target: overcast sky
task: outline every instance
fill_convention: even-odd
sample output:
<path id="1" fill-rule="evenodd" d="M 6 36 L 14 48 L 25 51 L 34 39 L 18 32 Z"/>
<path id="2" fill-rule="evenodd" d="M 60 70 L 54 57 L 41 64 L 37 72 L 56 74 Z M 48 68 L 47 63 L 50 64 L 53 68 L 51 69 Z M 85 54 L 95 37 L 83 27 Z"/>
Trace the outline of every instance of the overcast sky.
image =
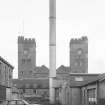
<path id="1" fill-rule="evenodd" d="M 105 0 L 57 0 L 57 21 L 56 19 L 57 29 L 56 35 L 57 41 L 57 68 L 61 65 L 69 66 L 69 43 L 71 38 L 78 38 L 85 35 L 88 36 L 89 44 L 89 55 L 88 53 L 89 62 L 88 67 L 89 65 L 89 73 L 100 73 L 105 72 L 105 45 L 105 14 Z M 17 55 L 17 37 L 21 35 L 23 35 L 27 38 L 35 38 L 36 42 L 36 57 L 37 55 L 36 62 L 37 66 L 44 65 L 48 66 L 49 68 L 49 0 L 0 0 L 0 55 L 15 67 L 14 70 L 14 77 L 17 77 L 17 60 L 18 62 Z"/>

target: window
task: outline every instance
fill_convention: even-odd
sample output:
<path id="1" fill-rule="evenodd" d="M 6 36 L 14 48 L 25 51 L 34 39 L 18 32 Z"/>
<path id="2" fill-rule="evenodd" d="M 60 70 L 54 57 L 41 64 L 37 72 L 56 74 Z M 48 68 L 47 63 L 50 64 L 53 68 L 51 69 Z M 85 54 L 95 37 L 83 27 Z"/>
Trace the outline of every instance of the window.
<path id="1" fill-rule="evenodd" d="M 92 104 L 92 103 L 96 103 L 96 89 L 94 88 L 90 89 L 88 89 L 87 92 L 88 102 Z"/>

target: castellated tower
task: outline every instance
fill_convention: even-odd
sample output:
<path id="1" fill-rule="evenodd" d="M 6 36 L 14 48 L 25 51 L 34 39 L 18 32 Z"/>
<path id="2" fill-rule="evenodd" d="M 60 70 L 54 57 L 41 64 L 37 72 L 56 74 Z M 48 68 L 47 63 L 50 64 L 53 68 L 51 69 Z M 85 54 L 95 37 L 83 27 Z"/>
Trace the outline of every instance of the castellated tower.
<path id="1" fill-rule="evenodd" d="M 88 73 L 88 39 L 85 35 L 85 37 L 82 37 L 78 39 L 71 39 L 70 44 L 70 70 L 71 68 L 70 72 L 73 73 Z"/>
<path id="2" fill-rule="evenodd" d="M 33 76 L 32 75 L 34 70 L 36 66 L 36 46 L 35 39 L 27 38 L 22 37 L 24 36 L 19 36 L 18 39 L 18 78 L 21 79 L 28 78 L 32 78 Z"/>

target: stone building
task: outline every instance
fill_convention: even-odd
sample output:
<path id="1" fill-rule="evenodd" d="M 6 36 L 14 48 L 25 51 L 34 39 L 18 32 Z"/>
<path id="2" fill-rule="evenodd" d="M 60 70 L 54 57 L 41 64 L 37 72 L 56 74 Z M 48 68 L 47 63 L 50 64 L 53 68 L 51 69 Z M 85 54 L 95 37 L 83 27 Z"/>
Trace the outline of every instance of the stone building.
<path id="1" fill-rule="evenodd" d="M 13 79 L 13 86 L 16 86 L 21 92 L 22 90 L 22 94 L 25 96 L 23 97 L 33 97 L 33 96 L 37 97 L 37 96 L 41 97 L 41 95 L 48 98 L 49 94 L 48 95 L 49 91 L 49 70 L 46 66 L 42 65 L 43 66 L 38 66 L 34 68 L 33 74 L 33 78 L 27 78 L 17 79 Z M 69 75 L 68 74 L 70 69 L 69 67 L 66 67 L 62 65 L 56 70 L 57 72 L 57 79 L 58 77 L 61 82 L 63 78 L 64 80 L 65 76 Z M 56 85 L 57 87 L 59 86 L 57 85 Z M 44 94 L 45 93 L 47 94 Z"/>
<path id="2" fill-rule="evenodd" d="M 42 94 L 43 96 L 46 92 L 47 91 L 48 92 L 49 85 L 48 87 L 49 83 L 49 79 L 47 78 L 45 79 L 39 78 L 35 79 L 24 79 L 18 80 L 20 79 L 14 79 L 13 82 L 14 86 L 16 86 L 20 91 L 21 93 L 22 91 L 23 95 L 27 97 L 28 96 L 36 96 L 41 97 Z M 48 93 L 47 94 L 48 96 Z"/>
<path id="3" fill-rule="evenodd" d="M 37 67 L 36 64 L 36 44 L 35 39 L 25 38 L 22 36 L 20 37 L 19 35 L 18 40 L 18 77 L 19 79 L 30 78 L 35 78 L 46 77 L 44 78 L 48 77 L 49 73 L 49 69 L 43 65 L 41 67 Z M 87 37 L 81 37 L 83 38 L 75 39 L 71 39 L 70 44 L 70 67 L 66 67 L 62 65 L 57 69 L 57 75 L 58 77 L 58 73 L 60 77 L 61 77 L 69 73 L 88 73 L 88 41 Z M 59 70 L 59 73 L 58 72 Z"/>
<path id="4" fill-rule="evenodd" d="M 0 56 L 0 85 L 5 85 L 3 86 L 11 87 L 12 85 L 12 75 L 14 67 L 4 59 Z"/>
<path id="5" fill-rule="evenodd" d="M 78 39 L 71 39 L 70 44 L 70 72 L 73 73 L 88 73 L 88 41 L 87 37 L 82 37 Z"/>
<path id="6" fill-rule="evenodd" d="M 24 96 L 36 96 L 34 95 L 38 96 L 38 95 L 43 97 L 43 94 L 46 93 L 46 96 L 44 97 L 48 97 L 49 89 L 49 80 L 48 82 L 49 76 L 49 68 L 43 65 L 41 66 L 36 66 L 36 44 L 34 39 L 26 38 L 22 37 L 18 37 L 18 79 L 14 80 L 13 79 L 13 84 L 17 86 L 16 87 L 24 93 Z M 56 74 L 57 72 L 56 78 L 54 83 L 55 83 L 54 85 L 56 89 L 56 99 L 58 100 L 60 92 L 61 91 L 65 90 L 65 84 L 64 87 L 63 85 L 64 89 L 62 89 L 63 82 L 67 79 L 72 79 L 72 77 L 76 77 L 77 81 L 79 79 L 80 81 L 78 82 L 72 81 L 74 80 L 70 81 L 69 80 L 70 84 L 74 84 L 73 83 L 77 85 L 84 77 L 85 75 L 85 79 L 91 77 L 94 77 L 94 75 L 88 75 L 88 41 L 87 37 L 83 37 L 79 39 L 71 39 L 70 44 L 70 66 L 66 66 L 62 65 L 56 69 Z M 79 89 L 73 89 L 73 93 L 76 94 L 78 94 Z M 68 89 L 66 90 L 67 94 L 69 93 Z M 45 87 L 45 82 L 47 82 L 46 85 Z M 61 95 L 64 96 L 65 93 Z M 62 101 L 64 98 L 61 99 L 61 100 Z M 91 79 L 93 78 L 89 78 Z M 39 82 L 40 80 L 40 84 Z M 65 100 L 67 100 L 68 98 Z M 96 75 L 95 76 L 96 78 Z"/>
<path id="7" fill-rule="evenodd" d="M 0 56 L 0 102 L 4 102 L 2 101 L 11 99 L 12 93 L 12 76 L 14 67 L 4 59 Z"/>
<path id="8" fill-rule="evenodd" d="M 100 74 L 90 74 L 82 73 L 84 74 L 78 73 L 72 73 L 74 74 L 69 74 L 67 78 L 65 80 L 62 86 L 61 85 L 61 89 L 59 88 L 60 89 L 59 94 L 59 102 L 63 105 L 97 105 L 93 103 L 91 104 L 89 104 L 89 101 L 93 100 L 91 101 L 94 102 L 97 96 L 97 87 L 96 83 L 97 83 L 96 81 L 99 75 Z M 101 105 L 100 103 L 99 105 Z"/>
<path id="9" fill-rule="evenodd" d="M 19 36 L 18 39 L 18 75 L 19 79 L 26 78 L 33 78 L 33 72 L 36 66 L 36 46 L 35 39 L 25 38 L 23 36 Z"/>
<path id="10" fill-rule="evenodd" d="M 100 74 L 99 77 L 98 75 L 96 79 L 95 77 L 95 79 L 88 82 L 81 86 L 82 94 L 82 101 L 81 99 L 82 105 L 104 105 L 105 103 L 105 72 L 104 74 Z"/>

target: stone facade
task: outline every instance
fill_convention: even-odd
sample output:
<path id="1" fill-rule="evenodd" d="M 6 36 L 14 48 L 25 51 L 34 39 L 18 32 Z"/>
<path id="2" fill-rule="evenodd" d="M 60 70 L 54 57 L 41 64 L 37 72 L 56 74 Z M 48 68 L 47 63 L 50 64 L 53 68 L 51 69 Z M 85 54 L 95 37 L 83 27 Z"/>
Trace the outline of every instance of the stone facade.
<path id="1" fill-rule="evenodd" d="M 71 39 L 70 44 L 70 72 L 73 73 L 88 73 L 88 41 L 87 37 L 81 37 L 83 38 L 75 39 Z"/>
<path id="2" fill-rule="evenodd" d="M 6 86 L 7 87 L 11 87 L 12 85 L 12 76 L 13 70 L 13 66 L 11 65 L 5 60 L 1 57 L 0 58 L 0 85 Z"/>
<path id="3" fill-rule="evenodd" d="M 38 78 L 42 77 L 46 78 L 46 77 L 48 78 L 49 73 L 49 69 L 44 66 L 38 67 L 36 65 L 36 43 L 34 39 L 26 38 L 25 39 L 22 35 L 21 38 L 19 35 L 18 40 L 18 77 L 19 79 L 30 78 Z M 71 39 L 70 44 L 70 67 L 66 67 L 62 65 L 57 70 L 57 76 L 61 76 L 59 77 L 65 76 L 69 73 L 87 73 L 88 71 L 88 41 L 87 37 L 83 37 L 79 39 Z M 58 72 L 59 70 L 59 74 Z"/>
<path id="4" fill-rule="evenodd" d="M 70 75 L 67 81 L 65 81 L 61 88 L 62 88 L 60 94 L 61 97 L 59 99 L 62 104 L 63 105 L 104 105 L 105 103 L 105 74 L 80 74 L 74 73 L 76 74 L 70 74 Z M 80 78 L 82 77 L 83 79 L 78 79 Z M 79 78 L 77 79 L 74 78 Z"/>
<path id="5" fill-rule="evenodd" d="M 81 89 L 77 88 L 81 81 L 82 81 L 83 84 L 86 78 L 87 81 L 88 76 L 90 80 L 94 78 L 94 75 L 90 75 L 86 74 L 88 71 L 88 41 L 87 37 L 83 37 L 79 39 L 71 39 L 70 44 L 70 66 L 65 66 L 61 65 L 56 71 L 56 77 L 59 78 L 59 82 L 57 79 L 54 85 L 57 90 L 56 95 L 57 100 L 61 100 L 64 103 L 70 103 L 73 105 L 77 104 L 78 105 L 77 103 L 80 103 L 80 99 L 78 99 L 80 91 L 80 90 Z M 48 98 L 49 86 L 48 87 L 49 83 L 47 80 L 47 84 L 45 84 L 46 79 L 48 80 L 49 76 L 49 68 L 43 65 L 41 66 L 36 66 L 36 44 L 34 39 L 29 39 L 22 37 L 18 37 L 18 78 L 19 78 L 18 80 L 14 82 L 17 86 L 22 92 L 25 96 L 30 95 L 30 96 L 34 95 L 38 96 L 38 95 L 43 97 L 43 94 L 47 93 L 46 97 Z M 63 90 L 62 87 L 62 81 L 66 79 L 71 80 L 68 82 L 72 85 L 76 85 L 74 89 L 74 87 L 70 88 L 70 86 L 65 89 L 65 86 Z M 72 103 L 67 100 L 71 100 L 72 97 L 73 99 Z M 61 95 L 64 96 L 59 99 L 60 94 L 63 94 Z M 79 102 L 75 103 L 75 101 L 77 98 Z M 74 95 L 72 96 L 71 97 L 71 92 Z M 64 97 L 68 97 L 66 99 L 66 101 Z M 39 82 L 39 79 L 41 81 Z M 65 105 L 67 104 L 62 104 Z M 85 72 L 85 76 L 84 74 Z M 43 81 L 44 79 L 45 81 Z M 79 81 L 76 81 L 77 80 Z M 60 91 L 62 92 L 59 92 Z"/>
<path id="6" fill-rule="evenodd" d="M 19 36 L 18 39 L 18 75 L 19 79 L 26 78 L 33 78 L 33 73 L 34 69 L 36 66 L 36 46 L 35 39 L 25 38 L 23 36 Z"/>

